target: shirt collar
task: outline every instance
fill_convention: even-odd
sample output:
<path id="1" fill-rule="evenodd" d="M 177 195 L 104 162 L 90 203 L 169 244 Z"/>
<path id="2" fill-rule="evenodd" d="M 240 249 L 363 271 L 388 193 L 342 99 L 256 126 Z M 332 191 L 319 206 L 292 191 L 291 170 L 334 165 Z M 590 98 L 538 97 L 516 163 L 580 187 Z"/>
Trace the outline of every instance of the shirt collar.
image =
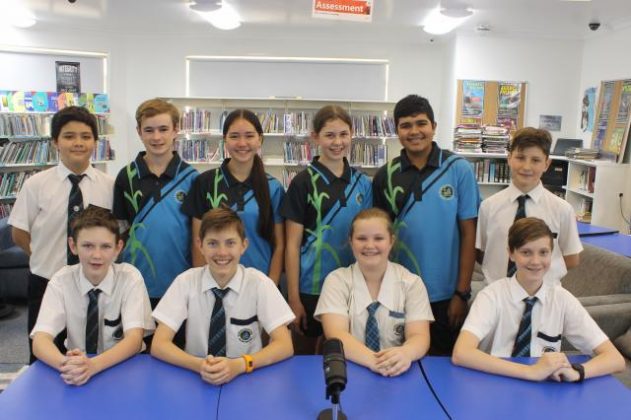
<path id="1" fill-rule="evenodd" d="M 370 294 L 364 277 L 357 263 L 352 264 L 352 273 L 354 296 L 356 303 L 355 312 L 360 313 L 365 310 L 368 305 L 374 301 L 370 295 Z M 395 282 L 396 278 L 393 272 L 393 266 L 389 261 L 386 270 L 379 292 L 377 300 L 384 307 L 391 311 L 396 309 L 394 299 Z"/>
<path id="2" fill-rule="evenodd" d="M 65 166 L 61 160 L 60 160 L 57 166 L 57 173 L 62 181 L 67 178 L 69 174 L 75 174 Z M 84 172 L 79 175 L 84 175 L 91 180 L 95 179 L 96 175 L 94 167 L 90 164 Z"/>
<path id="3" fill-rule="evenodd" d="M 538 185 L 526 194 L 536 203 L 538 203 L 545 191 L 543 185 L 540 180 Z M 524 195 L 525 193 L 520 190 L 514 185 L 512 180 L 507 189 L 508 191 L 510 203 L 516 201 L 518 197 Z"/>
<path id="4" fill-rule="evenodd" d="M 513 303 L 517 303 L 522 301 L 526 298 L 530 297 L 524 288 L 518 283 L 516 279 L 516 275 L 514 275 L 508 279 L 509 289 L 510 296 Z M 538 301 L 542 303 L 545 303 L 546 296 L 548 295 L 548 290 L 549 286 L 544 282 L 534 296 L 537 297 Z"/>
<path id="5" fill-rule="evenodd" d="M 426 165 L 435 168 L 439 168 L 441 164 L 441 159 L 442 151 L 436 142 L 432 142 L 432 147 Z M 400 155 L 401 167 L 401 171 L 405 171 L 411 167 L 418 170 L 411 162 L 407 155 L 406 149 L 401 149 Z"/>
<path id="6" fill-rule="evenodd" d="M 235 178 L 230 171 L 228 167 L 228 164 L 231 158 L 225 158 L 221 165 L 221 170 L 228 187 L 231 187 L 239 184 L 243 184 L 251 188 L 252 188 L 253 184 L 252 185 L 253 172 L 251 171 L 249 176 L 242 182 Z"/>
<path id="7" fill-rule="evenodd" d="M 79 262 L 78 287 L 82 295 L 86 295 L 90 290 L 95 289 L 99 289 L 107 295 L 111 295 L 113 291 L 114 285 L 114 272 L 111 264 L 106 275 L 104 279 L 96 286 L 91 283 L 84 275 L 83 268 Z"/>
<path id="8" fill-rule="evenodd" d="M 165 176 L 173 180 L 177 174 L 179 166 L 180 168 L 181 159 L 178 154 L 174 150 L 172 158 L 161 176 Z M 143 152 L 139 152 L 135 160 L 136 165 L 138 169 L 138 174 L 139 178 L 143 178 L 151 175 L 155 176 L 149 169 L 144 158 L 146 155 L 146 151 L 141 151 Z"/>
<path id="9" fill-rule="evenodd" d="M 344 168 L 342 175 L 338 177 L 329 170 L 326 166 L 319 162 L 319 156 L 315 156 L 310 164 L 314 169 L 323 174 L 329 184 L 334 180 L 338 178 L 348 183 L 352 182 L 351 181 L 351 169 L 346 157 L 343 158 Z"/>
<path id="10" fill-rule="evenodd" d="M 245 273 L 244 268 L 240 263 L 235 274 L 228 282 L 225 288 L 231 289 L 233 291 L 238 294 L 242 286 L 244 278 Z M 202 293 L 210 291 L 214 288 L 221 288 L 213 277 L 207 264 L 203 267 L 202 288 Z"/>

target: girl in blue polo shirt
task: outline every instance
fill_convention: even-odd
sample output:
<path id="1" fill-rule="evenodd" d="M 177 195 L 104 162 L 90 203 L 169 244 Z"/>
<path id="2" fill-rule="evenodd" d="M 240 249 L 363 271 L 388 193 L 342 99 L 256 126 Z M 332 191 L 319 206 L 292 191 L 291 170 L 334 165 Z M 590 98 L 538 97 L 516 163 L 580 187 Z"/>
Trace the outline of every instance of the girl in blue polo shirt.
<path id="1" fill-rule="evenodd" d="M 249 244 L 240 262 L 247 267 L 253 267 L 266 274 L 278 285 L 283 264 L 284 242 L 284 227 L 279 209 L 284 195 L 284 189 L 279 181 L 265 172 L 262 160 L 258 154 L 263 141 L 263 129 L 258 117 L 250 110 L 238 109 L 231 112 L 225 120 L 223 127 L 223 136 L 226 150 L 231 157 L 224 160 L 220 167 L 202 173 L 196 180 L 184 201 L 182 210 L 192 218 L 192 228 L 194 233 L 199 230 L 202 216 L 210 209 L 221 207 L 228 207 L 237 212 L 244 223 Z M 193 255 L 194 265 L 203 265 L 203 260 L 196 250 Z"/>
<path id="2" fill-rule="evenodd" d="M 346 159 L 351 145 L 352 132 L 352 120 L 346 111 L 338 106 L 330 105 L 320 109 L 314 116 L 312 138 L 319 147 L 320 155 L 315 157 L 307 168 L 294 177 L 289 187 L 281 212 L 286 221 L 286 241 L 285 268 L 288 285 L 288 301 L 296 317 L 292 325 L 293 331 L 304 338 L 300 339 L 294 334 L 296 353 L 314 353 L 318 339 L 322 334 L 321 324 L 314 320 L 313 315 L 324 279 L 331 271 L 354 262 L 348 239 L 349 227 L 354 216 L 361 210 L 372 205 L 371 183 L 366 175 L 351 167 Z"/>

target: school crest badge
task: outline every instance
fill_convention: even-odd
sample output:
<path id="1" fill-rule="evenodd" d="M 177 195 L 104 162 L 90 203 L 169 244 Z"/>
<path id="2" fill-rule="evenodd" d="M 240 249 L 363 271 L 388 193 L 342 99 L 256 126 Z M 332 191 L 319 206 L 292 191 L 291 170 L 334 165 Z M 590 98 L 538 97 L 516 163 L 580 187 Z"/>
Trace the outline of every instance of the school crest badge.
<path id="1" fill-rule="evenodd" d="M 441 197 L 442 198 L 446 200 L 450 200 L 453 198 L 454 194 L 454 189 L 451 185 L 447 184 L 441 187 L 439 192 Z"/>
<path id="2" fill-rule="evenodd" d="M 247 343 L 253 340 L 254 336 L 252 330 L 249 328 L 244 328 L 240 330 L 239 329 L 238 336 L 239 340 L 244 343 Z"/>

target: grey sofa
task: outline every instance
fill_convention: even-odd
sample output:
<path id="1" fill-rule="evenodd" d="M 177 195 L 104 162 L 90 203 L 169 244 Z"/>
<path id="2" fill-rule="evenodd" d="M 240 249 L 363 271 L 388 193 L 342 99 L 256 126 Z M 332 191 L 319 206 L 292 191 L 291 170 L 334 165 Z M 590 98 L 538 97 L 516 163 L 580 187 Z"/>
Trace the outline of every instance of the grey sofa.
<path id="1" fill-rule="evenodd" d="M 0 219 L 0 299 L 12 299 L 16 298 L 25 299 L 27 296 L 27 290 L 29 267 L 29 259 L 26 253 L 20 248 L 13 243 L 11 235 L 11 227 L 7 223 L 7 217 Z"/>

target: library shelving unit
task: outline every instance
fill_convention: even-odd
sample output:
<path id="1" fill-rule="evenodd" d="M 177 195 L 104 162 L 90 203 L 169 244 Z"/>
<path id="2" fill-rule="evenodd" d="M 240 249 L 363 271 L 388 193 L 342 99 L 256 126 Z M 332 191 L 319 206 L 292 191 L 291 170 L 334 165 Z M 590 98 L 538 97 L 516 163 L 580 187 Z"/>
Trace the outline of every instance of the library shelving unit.
<path id="1" fill-rule="evenodd" d="M 563 198 L 573 206 L 579 220 L 601 226 L 622 230 L 626 230 L 626 223 L 621 215 L 620 206 L 620 194 L 625 191 L 625 181 L 628 175 L 628 164 L 619 164 L 610 161 L 569 159 L 561 156 L 551 156 L 552 161 L 550 166 L 542 178 L 542 182 L 547 189 Z M 506 154 L 481 153 L 457 153 L 470 161 L 477 179 L 482 198 L 486 198 L 506 187 L 510 181 L 510 172 L 508 167 Z"/>
<path id="2" fill-rule="evenodd" d="M 58 160 L 57 150 L 52 143 L 50 136 L 50 123 L 54 112 L 9 112 L 1 111 L 0 116 L 0 217 L 8 216 L 11 210 L 16 197 L 25 180 L 34 174 L 57 164 Z M 111 127 L 108 122 L 108 114 L 95 114 L 98 123 L 99 137 L 92 159 L 92 164 L 99 169 L 105 171 L 107 162 L 114 158 L 109 138 L 112 134 Z"/>
<path id="3" fill-rule="evenodd" d="M 264 139 L 261 155 L 267 171 L 281 181 L 286 188 L 295 174 L 302 170 L 317 153 L 317 149 L 310 139 L 313 117 L 319 108 L 330 104 L 339 105 L 348 111 L 353 120 L 354 135 L 349 156 L 350 163 L 371 175 L 391 157 L 396 156 L 399 151 L 399 143 L 396 136 L 392 114 L 395 103 L 389 102 L 289 99 L 204 98 L 170 97 L 165 99 L 174 104 L 182 112 L 177 148 L 182 158 L 202 171 L 220 165 L 226 156 L 223 145 L 221 130 L 223 122 L 230 111 L 239 108 L 249 109 L 256 113 L 263 125 Z"/>
<path id="4" fill-rule="evenodd" d="M 626 224 L 621 214 L 620 203 L 620 194 L 625 191 L 625 184 L 628 174 L 628 164 L 618 164 L 614 162 L 593 160 L 580 160 L 568 159 L 568 170 L 567 183 L 565 187 L 566 193 L 566 199 L 574 208 L 580 220 L 593 223 L 595 225 L 625 230 Z"/>

